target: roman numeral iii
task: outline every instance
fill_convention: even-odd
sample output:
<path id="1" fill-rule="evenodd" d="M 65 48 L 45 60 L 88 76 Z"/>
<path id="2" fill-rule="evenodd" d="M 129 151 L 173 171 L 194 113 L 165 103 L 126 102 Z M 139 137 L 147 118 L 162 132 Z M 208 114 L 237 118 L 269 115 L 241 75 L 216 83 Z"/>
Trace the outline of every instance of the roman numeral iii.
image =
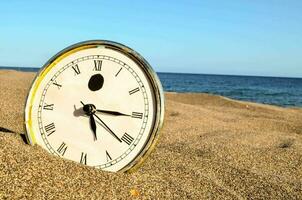
<path id="1" fill-rule="evenodd" d="M 101 71 L 102 64 L 102 60 L 94 60 L 94 70 L 97 71 Z"/>
<path id="2" fill-rule="evenodd" d="M 132 113 L 132 118 L 135 118 L 142 119 L 143 115 L 143 113 L 133 112 Z"/>
<path id="3" fill-rule="evenodd" d="M 122 136 L 121 140 L 125 142 L 126 144 L 130 145 L 134 139 L 133 137 L 126 133 Z"/>

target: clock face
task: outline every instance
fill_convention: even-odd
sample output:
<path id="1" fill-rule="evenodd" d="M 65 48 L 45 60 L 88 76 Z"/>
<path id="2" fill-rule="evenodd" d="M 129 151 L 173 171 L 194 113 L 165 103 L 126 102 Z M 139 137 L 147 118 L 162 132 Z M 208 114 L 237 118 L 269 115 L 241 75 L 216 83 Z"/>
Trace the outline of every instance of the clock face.
<path id="1" fill-rule="evenodd" d="M 57 55 L 48 62 L 36 77 L 28 96 L 25 113 L 25 122 L 29 141 L 33 144 L 38 144 L 53 154 L 71 160 L 87 165 L 110 171 L 127 170 L 139 163 L 148 152 L 156 141 L 163 117 L 163 99 L 161 85 L 148 63 L 131 49 L 116 43 L 103 41 L 90 41 L 71 46 Z"/>

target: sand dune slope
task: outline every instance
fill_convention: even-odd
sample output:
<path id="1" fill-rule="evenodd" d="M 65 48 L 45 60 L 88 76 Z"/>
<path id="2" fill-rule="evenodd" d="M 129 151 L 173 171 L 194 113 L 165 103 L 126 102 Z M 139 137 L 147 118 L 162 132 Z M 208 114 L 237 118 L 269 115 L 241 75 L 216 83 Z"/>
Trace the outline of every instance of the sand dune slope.
<path id="1" fill-rule="evenodd" d="M 27 145 L 18 134 L 9 133 L 8 130 L 23 133 L 23 113 L 25 99 L 34 74 L 11 71 L 0 71 L 0 199 L 17 199 L 21 198 L 36 199 L 159 199 L 302 199 L 302 109 L 288 109 L 251 103 L 236 101 L 221 97 L 202 94 L 186 94 L 166 93 L 166 116 L 161 138 L 157 147 L 150 157 L 138 171 L 132 174 L 108 173 L 57 158 L 49 154 L 38 146 Z M 131 196 L 130 190 L 137 190 L 138 196 Z"/>

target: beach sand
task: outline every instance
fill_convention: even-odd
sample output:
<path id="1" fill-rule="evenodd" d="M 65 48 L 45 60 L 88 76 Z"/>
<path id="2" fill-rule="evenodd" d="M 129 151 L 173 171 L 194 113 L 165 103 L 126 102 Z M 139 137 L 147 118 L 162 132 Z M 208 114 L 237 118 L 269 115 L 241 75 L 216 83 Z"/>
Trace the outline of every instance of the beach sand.
<path id="1" fill-rule="evenodd" d="M 23 141 L 19 134 L 9 133 L 9 130 L 24 134 L 23 119 L 24 105 L 28 90 L 35 74 L 15 71 L 0 71 L 0 199 L 148 199 L 302 199 L 302 109 L 287 108 L 237 101 L 218 96 L 214 96 L 203 94 L 188 94 L 166 93 L 166 112 L 164 125 L 158 145 L 150 156 L 139 170 L 131 174 L 105 172 L 58 158 L 51 155 L 38 146 L 30 146 Z"/>

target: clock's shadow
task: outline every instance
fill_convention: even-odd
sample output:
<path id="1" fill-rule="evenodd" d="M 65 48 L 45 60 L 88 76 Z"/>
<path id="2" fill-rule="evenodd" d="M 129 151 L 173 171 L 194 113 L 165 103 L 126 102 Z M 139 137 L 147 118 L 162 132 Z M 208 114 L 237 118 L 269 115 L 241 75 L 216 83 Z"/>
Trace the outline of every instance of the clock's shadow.
<path id="1" fill-rule="evenodd" d="M 29 144 L 29 143 L 24 133 L 19 133 L 17 132 L 4 127 L 1 127 L 0 125 L 0 132 L 5 133 L 14 134 L 19 135 L 22 139 L 24 143 Z M 82 108 L 78 108 L 77 110 L 76 106 L 74 106 L 74 110 L 73 115 L 76 117 L 83 117 L 88 118 L 90 117 L 86 115 Z M 95 122 L 105 128 L 100 122 L 97 121 Z"/>
<path id="2" fill-rule="evenodd" d="M 7 129 L 3 127 L 0 127 L 0 132 L 11 133 L 16 133 L 14 131 Z"/>
<path id="3" fill-rule="evenodd" d="M 24 143 L 29 144 L 26 138 L 25 134 L 21 133 L 18 133 L 9 129 L 2 127 L 0 127 L 0 132 L 7 133 L 11 133 L 15 134 L 20 135 L 20 136 L 22 139 Z"/>
<path id="4" fill-rule="evenodd" d="M 75 104 L 74 106 L 74 110 L 73 115 L 76 117 L 85 116 L 85 112 L 84 112 L 83 108 L 76 108 Z"/>

